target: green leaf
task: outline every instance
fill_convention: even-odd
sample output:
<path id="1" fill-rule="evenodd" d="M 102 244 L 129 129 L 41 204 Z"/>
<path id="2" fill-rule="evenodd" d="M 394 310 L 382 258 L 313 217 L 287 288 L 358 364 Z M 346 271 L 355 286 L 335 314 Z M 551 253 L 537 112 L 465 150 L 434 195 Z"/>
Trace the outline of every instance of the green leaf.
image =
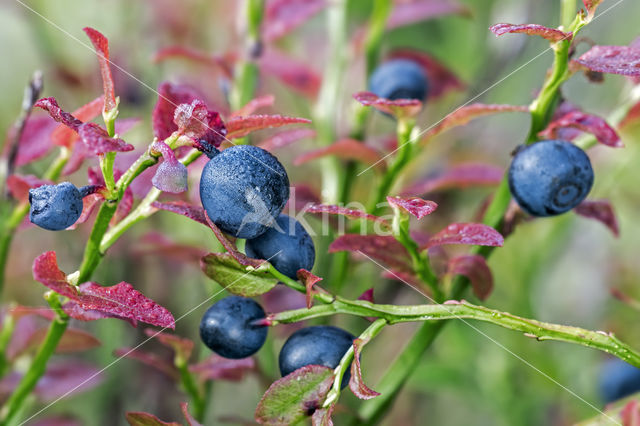
<path id="1" fill-rule="evenodd" d="M 255 419 L 258 423 L 268 425 L 285 425 L 294 424 L 313 414 L 322 404 L 334 381 L 334 375 L 333 370 L 327 367 L 316 365 L 307 365 L 278 380 L 271 385 L 262 398 L 255 412 Z"/>
<path id="2" fill-rule="evenodd" d="M 272 277 L 266 270 L 258 269 L 241 265 L 230 253 L 211 253 L 201 258 L 201 268 L 207 276 L 216 281 L 231 293 L 237 295 L 245 297 L 252 297 L 260 295 L 269 291 L 278 283 L 278 280 Z"/>

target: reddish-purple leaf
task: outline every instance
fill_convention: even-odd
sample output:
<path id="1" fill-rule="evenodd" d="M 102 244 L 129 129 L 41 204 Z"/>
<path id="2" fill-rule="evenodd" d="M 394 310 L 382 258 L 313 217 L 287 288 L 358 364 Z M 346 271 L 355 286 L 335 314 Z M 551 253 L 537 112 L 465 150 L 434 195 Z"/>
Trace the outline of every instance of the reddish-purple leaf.
<path id="1" fill-rule="evenodd" d="M 225 77 L 229 78 L 229 79 L 233 77 L 232 66 L 233 58 L 214 55 L 186 47 L 180 46 L 170 46 L 157 51 L 152 60 L 157 63 L 170 58 L 179 58 L 186 59 L 219 69 L 224 73 Z"/>
<path id="2" fill-rule="evenodd" d="M 109 52 L 108 39 L 103 34 L 92 28 L 86 26 L 83 30 L 91 41 L 96 51 L 98 58 L 102 80 L 103 80 L 104 102 L 104 111 L 108 112 L 116 108 L 116 102 L 114 90 L 114 84 L 109 62 Z"/>
<path id="3" fill-rule="evenodd" d="M 315 130 L 306 128 L 299 128 L 297 129 L 287 130 L 276 134 L 262 141 L 258 146 L 268 151 L 272 151 L 276 149 L 282 148 L 304 139 L 310 139 L 315 138 L 316 134 Z"/>
<path id="4" fill-rule="evenodd" d="M 593 134 L 599 142 L 607 146 L 620 148 L 624 146 L 615 130 L 602 118 L 598 116 L 589 114 L 579 111 L 572 111 L 551 122 L 546 129 L 539 133 L 539 136 L 549 139 L 554 139 L 559 137 L 559 130 L 567 128 L 577 129 L 581 131 Z"/>
<path id="5" fill-rule="evenodd" d="M 125 318 L 105 312 L 97 310 L 85 309 L 76 302 L 71 301 L 64 304 L 62 307 L 66 314 L 75 319 L 82 321 L 93 321 L 108 318 L 114 318 L 126 321 L 134 327 L 137 327 L 137 322 L 135 319 Z"/>
<path id="6" fill-rule="evenodd" d="M 539 36 L 553 43 L 565 40 L 571 40 L 574 35 L 570 32 L 564 32 L 560 30 L 546 27 L 541 25 L 533 24 L 525 24 L 519 25 L 503 23 L 493 25 L 489 28 L 497 37 L 509 33 L 523 33 L 528 35 Z"/>
<path id="7" fill-rule="evenodd" d="M 347 251 L 361 253 L 374 259 L 384 264 L 389 267 L 403 271 L 412 271 L 411 261 L 405 248 L 392 236 L 363 235 L 353 234 L 346 234 L 340 236 L 332 242 L 329 248 L 329 252 L 333 253 L 341 251 Z"/>
<path id="8" fill-rule="evenodd" d="M 620 122 L 619 127 L 622 128 L 626 127 L 632 124 L 640 122 L 640 102 L 632 107 L 628 112 L 624 119 Z"/>
<path id="9" fill-rule="evenodd" d="M 191 415 L 188 410 L 188 403 L 184 402 L 180 404 L 182 413 L 185 418 L 187 422 L 188 426 L 202 426 L 202 425 L 194 419 Z"/>
<path id="10" fill-rule="evenodd" d="M 505 112 L 528 112 L 528 107 L 523 106 L 476 103 L 458 108 L 431 127 L 425 134 L 422 141 L 423 143 L 443 132 L 452 128 L 466 124 L 470 121 L 481 116 Z"/>
<path id="11" fill-rule="evenodd" d="M 15 322 L 11 337 L 4 354 L 7 360 L 12 361 L 27 351 L 31 345 L 30 341 L 32 335 L 40 328 L 40 317 L 45 317 L 49 316 L 53 317 L 54 313 L 50 309 L 44 308 L 39 308 L 17 307 L 10 310 Z"/>
<path id="12" fill-rule="evenodd" d="M 307 417 L 321 406 L 334 381 L 334 374 L 332 369 L 324 366 L 316 365 L 307 365 L 274 382 L 265 393 L 257 407 L 255 414 L 255 419 L 258 423 L 272 425 L 279 424 L 296 424 Z"/>
<path id="13" fill-rule="evenodd" d="M 304 211 L 309 204 L 321 204 L 321 200 L 319 195 L 314 189 L 307 185 L 301 184 L 292 184 L 290 190 L 290 197 L 284 211 L 290 211 L 291 207 L 296 212 Z"/>
<path id="14" fill-rule="evenodd" d="M 178 126 L 174 123 L 174 115 L 177 106 L 185 103 L 189 104 L 196 99 L 201 98 L 197 92 L 189 86 L 174 84 L 167 82 L 162 82 L 158 88 L 158 100 L 152 112 L 152 125 L 154 134 L 159 140 L 163 140 L 170 136 L 173 132 L 178 130 Z"/>
<path id="15" fill-rule="evenodd" d="M 574 61 L 580 65 L 592 71 L 638 77 L 640 76 L 640 48 L 636 48 L 628 46 L 595 46 Z"/>
<path id="16" fill-rule="evenodd" d="M 585 200 L 574 208 L 575 213 L 585 217 L 599 221 L 602 223 L 617 237 L 619 236 L 619 227 L 616 215 L 612 205 L 608 200 L 596 200 L 598 201 Z"/>
<path id="17" fill-rule="evenodd" d="M 420 179 L 408 187 L 402 190 L 402 194 L 408 195 L 417 194 L 425 194 L 441 190 L 456 188 L 463 188 L 473 186 L 491 186 L 496 185 L 500 182 L 504 175 L 503 169 L 499 167 L 487 164 L 475 163 L 461 163 L 453 166 L 436 175 L 429 175 L 424 178 Z"/>
<path id="18" fill-rule="evenodd" d="M 56 416 L 50 417 L 40 420 L 36 421 L 37 422 L 31 424 L 31 426 L 82 426 L 82 423 L 77 419 L 72 417 L 66 416 Z"/>
<path id="19" fill-rule="evenodd" d="M 388 228 L 390 227 L 390 224 L 384 219 L 380 217 L 369 214 L 364 211 L 340 206 L 320 204 L 314 204 L 306 206 L 305 212 L 315 214 L 326 214 L 346 216 L 351 219 L 364 219 L 378 223 Z"/>
<path id="20" fill-rule="evenodd" d="M 189 360 L 194 347 L 194 343 L 192 340 L 175 335 L 163 332 L 160 332 L 153 329 L 145 329 L 144 332 L 149 337 L 156 338 L 159 342 L 173 350 L 176 354 L 178 356 L 185 360 Z"/>
<path id="21" fill-rule="evenodd" d="M 208 144 L 217 148 L 226 138 L 226 128 L 220 116 L 217 112 L 209 110 L 203 101 L 196 99 L 189 104 L 187 103 L 180 104 L 175 110 L 174 117 L 174 122 L 178 127 L 179 133 L 196 141 L 204 140 Z"/>
<path id="22" fill-rule="evenodd" d="M 81 329 L 67 328 L 61 339 L 56 347 L 56 353 L 69 353 L 85 351 L 97 347 L 101 345 L 100 341 L 93 335 Z M 42 327 L 34 331 L 29 337 L 25 350 L 36 349 L 44 340 L 48 331 L 48 327 Z"/>
<path id="23" fill-rule="evenodd" d="M 104 97 L 100 96 L 72 112 L 72 116 L 83 122 L 87 122 L 92 120 L 97 117 L 101 113 L 104 103 Z M 59 146 L 63 146 L 68 148 L 72 147 L 74 143 L 79 137 L 76 130 L 63 124 L 58 126 L 51 134 L 51 138 L 54 144 Z"/>
<path id="24" fill-rule="evenodd" d="M 155 353 L 142 351 L 135 348 L 124 347 L 124 348 L 115 349 L 114 354 L 116 357 L 133 359 L 157 370 L 173 380 L 178 381 L 180 377 L 180 374 L 171 359 L 161 357 Z"/>
<path id="25" fill-rule="evenodd" d="M 264 129 L 280 127 L 292 124 L 299 124 L 297 123 L 307 124 L 311 123 L 311 120 L 303 118 L 280 116 L 282 115 L 253 115 L 244 117 L 237 116 L 232 118 L 227 122 L 228 138 L 231 139 L 243 137 L 255 131 Z"/>
<path id="26" fill-rule="evenodd" d="M 260 267 L 265 261 L 263 260 L 254 259 L 250 258 L 238 251 L 234 243 L 230 241 L 220 229 L 212 222 L 208 216 L 205 210 L 205 219 L 207 224 L 212 230 L 214 234 L 219 241 L 227 251 L 230 256 L 238 263 L 243 266 L 248 266 L 256 268 Z"/>
<path id="27" fill-rule="evenodd" d="M 374 290 L 375 289 L 371 288 L 367 290 L 360 295 L 357 300 L 361 300 L 366 301 L 373 303 L 374 303 Z"/>
<path id="28" fill-rule="evenodd" d="M 127 412 L 125 416 L 127 421 L 130 426 L 183 426 L 179 423 L 175 422 L 165 422 L 153 415 L 145 412 Z"/>
<path id="29" fill-rule="evenodd" d="M 35 394 L 43 400 L 47 401 L 51 401 L 63 396 L 68 396 L 70 391 L 73 394 L 91 389 L 99 384 L 103 378 L 100 370 L 94 366 L 78 360 L 67 360 L 64 361 L 50 362 L 45 373 L 38 383 L 35 389 Z"/>
<path id="30" fill-rule="evenodd" d="M 272 0 L 267 3 L 261 34 L 266 42 L 272 42 L 284 36 L 294 30 L 323 9 L 327 4 L 327 0 Z"/>
<path id="31" fill-rule="evenodd" d="M 318 282 L 323 280 L 323 279 L 313 274 L 309 271 L 304 269 L 299 269 L 297 272 L 297 276 L 298 280 L 305 285 L 306 291 L 306 304 L 307 308 L 311 308 L 313 304 L 313 300 L 314 294 L 318 294 L 318 290 L 313 286 Z"/>
<path id="32" fill-rule="evenodd" d="M 398 49 L 390 53 L 389 58 L 399 58 L 412 60 L 420 65 L 427 76 L 429 83 L 429 99 L 435 99 L 452 90 L 461 90 L 466 86 L 450 69 L 434 58 L 425 52 L 408 49 Z"/>
<path id="33" fill-rule="evenodd" d="M 599 5 L 603 0 L 583 0 L 583 3 L 589 15 L 592 16 L 594 15 L 596 10 Z"/>
<path id="34" fill-rule="evenodd" d="M 50 118 L 44 115 L 38 116 L 30 116 L 27 120 L 23 131 L 20 137 L 15 163 L 18 167 L 23 166 L 43 157 L 51 150 L 52 145 L 50 136 L 56 125 Z"/>
<path id="35" fill-rule="evenodd" d="M 448 273 L 455 275 L 462 275 L 467 277 L 471 284 L 474 294 L 481 300 L 485 300 L 489 295 L 493 288 L 493 279 L 491 271 L 488 266 L 484 257 L 476 255 L 465 255 L 453 258 L 449 261 L 448 268 Z"/>
<path id="36" fill-rule="evenodd" d="M 503 236 L 493 228 L 483 224 L 473 223 L 453 223 L 429 239 L 425 245 L 421 246 L 422 250 L 442 245 L 451 244 L 479 245 L 484 246 L 502 246 L 504 242 Z"/>
<path id="37" fill-rule="evenodd" d="M 95 123 L 85 123 L 78 127 L 78 133 L 81 139 L 88 149 L 91 152 L 95 154 L 103 154 L 107 152 L 125 152 L 134 150 L 134 147 L 123 140 L 119 138 L 115 138 L 109 137 L 107 131 Z"/>
<path id="38" fill-rule="evenodd" d="M 366 106 L 370 106 L 384 113 L 391 115 L 397 119 L 410 118 L 418 114 L 421 110 L 423 105 L 421 101 L 416 99 L 402 99 L 392 100 L 379 97 L 373 93 L 369 92 L 359 92 L 353 95 L 354 99 Z"/>
<path id="39" fill-rule="evenodd" d="M 51 251 L 38 256 L 34 261 L 33 266 L 33 273 L 34 279 L 59 294 L 73 300 L 77 300 L 79 296 L 78 293 L 77 288 L 69 284 L 66 279 L 66 275 L 58 267 L 56 253 Z"/>
<path id="40" fill-rule="evenodd" d="M 7 188 L 12 197 L 19 202 L 27 202 L 29 197 L 29 189 L 40 187 L 41 185 L 53 184 L 53 182 L 47 180 L 43 180 L 33 175 L 25 175 L 25 176 L 14 174 L 7 177 Z"/>
<path id="41" fill-rule="evenodd" d="M 367 344 L 370 339 L 364 339 L 358 338 L 353 341 L 354 354 L 353 361 L 351 365 L 351 377 L 349 381 L 349 387 L 356 396 L 361 399 L 366 400 L 374 398 L 381 394 L 369 388 L 364 382 L 361 369 L 360 358 L 362 348 Z"/>
<path id="42" fill-rule="evenodd" d="M 78 119 L 72 115 L 62 110 L 59 106 L 57 102 L 52 96 L 48 98 L 43 98 L 37 101 L 33 106 L 46 110 L 49 114 L 54 120 L 63 124 L 73 130 L 77 132 L 83 123 L 83 122 Z"/>
<path id="43" fill-rule="evenodd" d="M 248 116 L 253 114 L 259 109 L 267 107 L 272 106 L 276 98 L 272 95 L 266 95 L 261 97 L 255 98 L 250 101 L 238 110 L 233 112 L 231 115 L 232 117 L 239 116 Z"/>
<path id="44" fill-rule="evenodd" d="M 346 138 L 348 139 L 342 139 L 328 146 L 310 151 L 302 154 L 295 158 L 294 165 L 299 166 L 315 159 L 331 155 L 335 155 L 339 158 L 349 160 L 356 160 L 368 165 L 374 165 L 377 170 L 382 171 L 386 168 L 384 163 L 382 154 L 378 150 L 359 141 Z"/>
<path id="45" fill-rule="evenodd" d="M 312 426 L 333 426 L 334 424 L 331 417 L 335 408 L 335 404 L 331 404 L 329 407 L 315 410 L 311 418 L 312 422 Z"/>
<path id="46" fill-rule="evenodd" d="M 393 10 L 387 21 L 387 29 L 391 29 L 400 27 L 434 18 L 440 16 L 452 14 L 468 14 L 468 9 L 454 1 L 430 0 L 416 0 L 405 2 L 396 2 Z"/>
<path id="47" fill-rule="evenodd" d="M 264 74 L 273 76 L 279 80 L 285 85 L 302 94 L 311 98 L 315 98 L 320 88 L 322 77 L 305 62 L 290 58 L 283 53 L 271 47 L 266 49 L 260 57 L 258 61 L 260 69 Z"/>
<path id="48" fill-rule="evenodd" d="M 204 209 L 202 207 L 193 205 L 182 201 L 176 201 L 172 202 L 153 202 L 152 207 L 162 210 L 169 211 L 189 218 L 193 220 L 206 226 L 208 226 L 206 218 Z"/>
<path id="49" fill-rule="evenodd" d="M 229 359 L 221 357 L 214 353 L 205 360 L 190 366 L 189 370 L 197 376 L 200 381 L 216 380 L 237 381 L 241 381 L 247 372 L 253 370 L 256 366 L 255 360 L 251 357 L 239 359 Z"/>
<path id="50" fill-rule="evenodd" d="M 416 197 L 393 197 L 390 196 L 386 197 L 387 201 L 392 207 L 401 209 L 419 219 L 430 214 L 437 209 L 437 205 L 435 202 L 426 200 Z"/>

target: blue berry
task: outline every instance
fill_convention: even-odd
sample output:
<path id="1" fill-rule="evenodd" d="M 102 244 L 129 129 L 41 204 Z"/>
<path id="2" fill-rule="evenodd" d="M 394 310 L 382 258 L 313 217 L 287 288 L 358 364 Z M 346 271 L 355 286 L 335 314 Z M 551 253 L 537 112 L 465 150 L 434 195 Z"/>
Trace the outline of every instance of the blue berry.
<path id="1" fill-rule="evenodd" d="M 31 222 L 40 227 L 49 230 L 56 231 L 65 229 L 74 224 L 80 216 L 83 208 L 82 195 L 78 189 L 72 184 L 68 182 L 64 182 L 56 185 L 45 185 L 29 190 L 30 213 L 29 218 Z"/>
<path id="2" fill-rule="evenodd" d="M 561 214 L 575 207 L 586 198 L 592 186 L 594 179 L 594 174 L 589 158 L 583 150 L 569 142 L 558 140 L 544 140 L 525 147 L 517 152 L 511 164 L 508 174 L 509 187 L 512 195 L 522 209 L 533 216 L 549 216 Z"/>
<path id="3" fill-rule="evenodd" d="M 293 218 L 282 213 L 273 225 L 263 234 L 253 239 L 247 240 L 245 248 L 247 256 L 259 259 L 267 259 L 278 271 L 295 280 L 298 269 L 305 269 L 310 271 L 313 267 L 315 259 L 315 250 L 313 240 L 301 224 Z"/>
<path id="4" fill-rule="evenodd" d="M 603 365 L 600 373 L 599 382 L 600 393 L 605 403 L 612 402 L 630 395 L 636 392 L 640 391 L 640 369 L 633 366 L 619 359 L 608 359 Z"/>
<path id="5" fill-rule="evenodd" d="M 429 86 L 427 78 L 422 68 L 416 62 L 406 59 L 395 59 L 384 63 L 377 67 L 369 79 L 369 90 L 380 97 L 393 100 L 402 99 L 416 99 L 422 101 L 426 99 Z"/>
<path id="6" fill-rule="evenodd" d="M 265 319 L 265 313 L 261 306 L 253 300 L 237 296 L 231 296 L 223 299 L 214 304 L 205 312 L 200 324 L 200 335 L 204 344 L 217 354 L 225 358 L 238 359 L 247 357 L 255 353 L 262 347 L 266 339 L 268 330 L 266 326 L 252 324 L 255 320 Z"/>
<path id="7" fill-rule="evenodd" d="M 330 326 L 313 326 L 298 330 L 288 338 L 281 350 L 279 357 L 279 367 L 283 377 L 306 365 L 322 365 L 331 368 L 336 368 L 342 357 L 352 345 L 355 337 L 342 329 Z M 342 387 L 346 386 L 350 377 L 349 368 L 343 378 Z"/>
<path id="8" fill-rule="evenodd" d="M 228 148 L 211 158 L 204 168 L 200 183 L 200 196 L 203 206 L 211 220 L 225 232 L 239 238 L 254 238 L 266 232 L 285 206 L 289 196 L 289 181 L 285 169 L 274 156 L 259 147 L 244 145 L 239 145 Z"/>

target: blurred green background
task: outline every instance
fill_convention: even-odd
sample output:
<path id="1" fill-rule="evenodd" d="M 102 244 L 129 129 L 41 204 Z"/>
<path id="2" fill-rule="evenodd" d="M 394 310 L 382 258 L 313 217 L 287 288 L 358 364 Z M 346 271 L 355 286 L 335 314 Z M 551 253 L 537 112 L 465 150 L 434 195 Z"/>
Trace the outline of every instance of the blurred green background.
<path id="1" fill-rule="evenodd" d="M 101 90 L 95 57 L 81 29 L 91 25 L 109 37 L 112 61 L 154 89 L 162 81 L 187 82 L 202 89 L 212 101 L 224 104 L 222 92 L 209 68 L 177 60 L 154 65 L 150 59 L 159 48 L 178 44 L 218 54 L 239 45 L 235 7 L 242 2 L 146 0 L 24 1 L 0 1 L 0 134 L 5 134 L 19 111 L 23 88 L 35 68 L 44 71 L 45 96 L 55 96 L 68 111 L 96 97 Z M 640 299 L 638 254 L 640 231 L 636 224 L 640 207 L 639 131 L 622 134 L 626 148 L 619 150 L 598 146 L 590 151 L 597 178 L 590 198 L 609 198 L 617 211 L 622 235 L 616 240 L 603 225 L 570 214 L 523 224 L 490 259 L 496 288 L 485 304 L 490 307 L 541 320 L 613 332 L 635 348 L 640 348 L 638 312 L 614 299 L 608 291 L 614 287 Z M 604 354 L 563 343 L 542 343 L 491 325 L 454 321 L 448 325 L 414 373 L 383 425 L 564 425 L 593 416 L 603 404 L 597 391 L 597 376 Z M 408 46 L 428 52 L 455 71 L 469 87 L 428 105 L 417 121 L 423 129 L 479 93 L 479 102 L 527 105 L 537 90 L 553 57 L 546 41 L 519 35 L 496 38 L 487 28 L 496 22 L 558 24 L 558 0 L 464 0 L 470 15 L 441 17 L 386 33 L 382 51 Z M 145 253 L 139 239 L 151 230 L 160 231 L 175 241 L 208 250 L 218 248 L 212 236 L 188 220 L 162 212 L 132 229 L 110 252 L 94 278 L 105 285 L 125 280 L 170 309 L 178 318 L 219 287 L 201 274 L 196 263 L 183 264 Z M 127 358 L 104 371 L 102 385 L 54 404 L 44 415 L 73 412 L 87 425 L 125 425 L 124 411 L 148 411 L 165 420 L 180 420 L 179 403 L 187 398 L 160 374 Z M 512 150 L 525 139 L 529 124 L 527 115 L 509 114 L 482 119 L 433 140 L 404 176 L 405 183 L 447 164 L 463 161 L 485 162 L 506 167 Z M 77 268 L 90 227 L 86 223 L 73 232 L 52 233 L 32 228 L 18 232 L 11 254 L 4 300 L 41 306 L 43 287 L 31 280 L 31 260 L 45 250 L 57 250 L 62 269 L 69 272 Z M 639 1 L 609 1 L 603 3 L 598 18 L 580 34 L 599 44 L 626 45 L 638 36 Z M 215 382 L 207 424 L 222 424 L 221 417 L 249 421 L 265 387 L 254 375 L 239 383 Z M 565 87 L 565 96 L 586 111 L 606 116 L 629 95 L 630 82 L 619 76 L 607 76 L 603 84 L 592 84 L 578 74 Z M 157 94 L 115 68 L 116 92 L 121 98 L 121 117 L 140 117 L 144 121 L 126 136 L 127 141 L 141 148 L 151 141 L 150 114 Z M 427 303 L 423 297 L 399 283 L 383 280 L 376 265 L 356 260 L 344 292 L 352 298 L 374 286 L 377 303 Z M 451 221 L 471 221 L 482 201 L 492 190 L 478 188 L 433 194 L 439 212 L 415 225 L 434 232 Z M 389 326 L 363 353 L 364 376 L 372 389 L 415 328 L 413 324 Z M 282 48 L 321 72 L 325 63 L 325 16 L 323 12 L 280 42 Z M 115 360 L 113 349 L 142 342 L 144 334 L 124 323 L 112 320 L 76 325 L 93 331 L 103 344 L 82 357 L 102 367 Z M 261 81 L 260 92 L 276 94 L 275 112 L 310 118 L 313 104 L 267 77 Z M 352 46 L 345 46 L 349 54 L 349 68 L 343 80 L 340 129 L 348 130 L 353 93 L 364 89 L 362 58 L 353 54 Z M 305 182 L 318 188 L 318 162 L 295 168 L 291 162 L 296 155 L 314 146 L 311 140 L 278 153 L 293 183 Z M 272 329 L 268 345 L 260 352 L 260 361 L 268 378 L 277 378 L 276 356 L 287 334 Z M 204 306 L 177 323 L 176 333 L 198 341 L 197 331 Z M 370 0 L 352 0 L 349 15 L 351 31 L 363 24 L 370 10 Z M 370 135 L 384 135 L 394 130 L 390 120 L 376 114 L 370 125 Z M 363 320 L 339 317 L 334 321 L 357 334 L 367 326 Z M 365 199 L 373 176 L 371 171 L 359 180 L 354 198 Z M 341 400 L 347 412 L 362 403 L 346 391 Z M 71 178 L 77 185 L 87 182 L 84 169 Z M 45 158 L 22 172 L 42 170 L 48 162 Z M 150 341 L 145 349 L 161 352 L 162 348 Z M 337 414 L 336 425 L 344 424 L 346 417 Z M 208 354 L 199 344 L 200 356 Z"/>

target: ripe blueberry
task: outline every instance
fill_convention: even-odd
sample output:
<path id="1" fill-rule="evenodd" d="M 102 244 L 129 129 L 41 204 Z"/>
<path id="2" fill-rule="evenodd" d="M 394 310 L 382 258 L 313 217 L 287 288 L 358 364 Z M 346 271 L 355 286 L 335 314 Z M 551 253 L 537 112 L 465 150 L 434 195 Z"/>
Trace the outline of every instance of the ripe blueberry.
<path id="1" fill-rule="evenodd" d="M 603 365 L 600 373 L 599 382 L 600 392 L 603 399 L 606 403 L 612 402 L 618 400 L 634 393 L 640 391 L 640 369 L 633 366 L 619 359 L 615 358 L 606 361 Z"/>
<path id="2" fill-rule="evenodd" d="M 525 147 L 518 151 L 512 161 L 508 174 L 508 180 L 511 193 L 521 208 L 533 216 L 549 216 L 561 214 L 573 208 L 585 199 L 593 184 L 594 175 L 589 158 L 583 150 L 569 142 L 558 140 L 544 140 Z"/>
<path id="3" fill-rule="evenodd" d="M 204 168 L 200 182 L 200 195 L 203 206 L 211 220 L 224 231 L 238 238 L 254 238 L 264 233 L 282 211 L 289 197 L 289 181 L 285 169 L 273 155 L 258 147 L 245 145 L 239 145 L 228 148 L 211 158 Z"/>
<path id="4" fill-rule="evenodd" d="M 400 99 L 415 99 L 424 101 L 427 96 L 429 84 L 425 73 L 421 67 L 413 61 L 406 59 L 395 59 L 384 63 L 377 67 L 372 74 L 369 80 L 369 90 L 380 97 L 393 100 Z"/>
<path id="5" fill-rule="evenodd" d="M 200 335 L 203 343 L 220 356 L 233 359 L 245 358 L 257 352 L 265 342 L 268 330 L 266 326 L 254 325 L 253 321 L 265 318 L 265 313 L 261 306 L 251 299 L 235 296 L 231 296 L 218 301 L 205 312 L 200 324 Z"/>
<path id="6" fill-rule="evenodd" d="M 45 185 L 29 190 L 30 213 L 29 218 L 31 222 L 40 227 L 49 230 L 56 231 L 65 229 L 74 224 L 80 216 L 83 208 L 82 195 L 80 191 L 72 184 L 68 182 L 64 182 L 56 185 Z"/>
<path id="7" fill-rule="evenodd" d="M 311 270 L 315 260 L 315 250 L 313 240 L 301 224 L 293 218 L 282 213 L 273 225 L 263 234 L 253 239 L 247 240 L 245 248 L 247 256 L 260 259 L 267 259 L 278 271 L 295 280 L 299 269 Z"/>
<path id="8" fill-rule="evenodd" d="M 298 330 L 288 338 L 281 350 L 279 357 L 279 367 L 283 377 L 306 365 L 322 365 L 331 368 L 336 368 L 342 357 L 352 345 L 355 337 L 342 329 L 330 326 L 313 326 Z M 342 387 L 346 386 L 350 377 L 350 372 L 348 368 L 343 378 Z"/>

